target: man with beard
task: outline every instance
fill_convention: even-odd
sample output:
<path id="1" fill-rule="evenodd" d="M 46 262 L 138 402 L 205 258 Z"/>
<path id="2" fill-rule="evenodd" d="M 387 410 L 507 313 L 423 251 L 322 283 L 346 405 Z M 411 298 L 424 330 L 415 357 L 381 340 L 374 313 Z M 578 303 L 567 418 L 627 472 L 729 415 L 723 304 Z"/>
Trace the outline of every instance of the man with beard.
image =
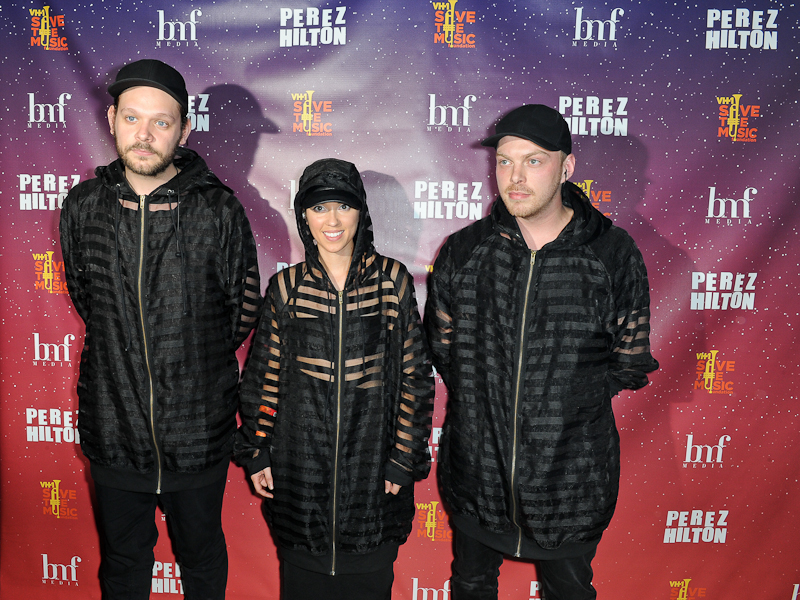
<path id="1" fill-rule="evenodd" d="M 261 295 L 255 244 L 244 210 L 230 189 L 223 185 L 194 151 L 179 147 L 187 140 L 192 124 L 187 118 L 188 96 L 183 78 L 175 69 L 157 60 L 140 60 L 122 68 L 108 91 L 115 100 L 107 114 L 119 159 L 96 170 L 96 177 L 72 188 L 63 205 L 60 230 L 69 294 L 86 329 L 78 382 L 80 447 L 89 461 L 96 494 L 96 513 L 102 552 L 100 576 L 104 599 L 149 599 L 156 538 L 155 509 L 159 504 L 165 512 L 187 599 L 223 599 L 227 580 L 227 551 L 221 524 L 221 507 L 236 427 L 238 363 L 235 353 L 254 325 Z"/>
<path id="2" fill-rule="evenodd" d="M 647 373 L 658 368 L 649 348 L 649 293 L 644 261 L 630 236 L 595 209 L 577 186 L 567 181 L 576 167 L 568 124 L 558 112 L 544 105 L 524 105 L 499 120 L 495 134 L 481 143 L 496 149 L 496 180 L 500 195 L 489 216 L 449 237 L 434 264 L 425 321 L 436 367 L 449 389 L 448 404 L 439 451 L 439 482 L 451 512 L 455 532 L 452 600 L 497 598 L 499 568 L 505 555 L 538 561 L 538 574 L 547 600 L 587 600 L 595 598 L 591 565 L 598 543 L 615 510 L 620 472 L 620 453 L 611 400 L 622 389 L 639 389 L 648 383 Z"/>

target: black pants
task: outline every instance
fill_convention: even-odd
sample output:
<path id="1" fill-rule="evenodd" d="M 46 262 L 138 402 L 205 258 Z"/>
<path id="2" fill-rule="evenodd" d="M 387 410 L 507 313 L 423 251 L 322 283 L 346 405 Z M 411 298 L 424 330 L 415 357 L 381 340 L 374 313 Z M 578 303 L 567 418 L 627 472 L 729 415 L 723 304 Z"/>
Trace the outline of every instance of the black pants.
<path id="1" fill-rule="evenodd" d="M 453 563 L 451 585 L 452 600 L 498 600 L 498 579 L 500 566 L 503 562 L 503 554 L 485 545 L 460 531 L 455 530 L 455 558 Z M 587 554 L 576 557 L 537 561 L 539 576 L 542 584 L 544 600 L 595 600 L 596 592 L 591 583 L 593 575 L 591 563 L 596 551 L 592 550 Z"/>
<path id="2" fill-rule="evenodd" d="M 338 575 L 333 576 L 310 571 L 283 561 L 281 566 L 283 578 L 281 600 L 390 600 L 394 576 L 393 569 L 393 564 L 374 572 Z"/>
<path id="3" fill-rule="evenodd" d="M 160 503 L 166 515 L 169 532 L 180 568 L 184 595 L 187 600 L 224 600 L 227 580 L 228 562 L 227 549 L 221 523 L 221 510 L 227 476 L 203 488 L 159 494 L 130 492 L 95 484 L 97 503 L 97 521 L 100 535 L 102 555 L 100 573 L 103 600 L 148 600 L 150 596 L 154 554 L 153 549 L 159 536 L 155 522 L 155 508 Z"/>

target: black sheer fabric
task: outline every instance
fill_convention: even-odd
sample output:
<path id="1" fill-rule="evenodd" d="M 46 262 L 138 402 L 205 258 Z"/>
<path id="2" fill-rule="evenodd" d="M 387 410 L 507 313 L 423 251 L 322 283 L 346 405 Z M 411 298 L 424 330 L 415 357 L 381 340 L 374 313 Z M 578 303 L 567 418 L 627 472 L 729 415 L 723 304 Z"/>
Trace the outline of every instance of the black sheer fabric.
<path id="1" fill-rule="evenodd" d="M 265 502 L 272 533 L 287 557 L 298 560 L 292 551 L 311 556 L 330 556 L 333 565 L 335 552 L 345 555 L 364 555 L 406 540 L 414 519 L 413 482 L 425 478 L 430 470 L 429 442 L 434 391 L 429 348 L 419 319 L 412 277 L 401 263 L 374 252 L 370 219 L 365 203 L 360 218 L 350 270 L 343 292 L 337 292 L 320 263 L 308 226 L 297 213 L 298 228 L 306 247 L 306 261 L 277 273 L 271 280 L 241 390 L 243 424 L 237 437 L 236 458 L 251 474 L 271 466 L 275 484 L 274 498 Z M 363 190 L 349 184 L 358 173 L 331 178 L 329 168 L 325 173 L 326 183 L 363 195 Z M 384 479 L 402 485 L 399 495 L 384 494 Z M 302 565 L 315 571 L 320 563 L 309 560 Z"/>
<path id="2" fill-rule="evenodd" d="M 205 472 L 230 457 L 236 425 L 238 363 L 234 352 L 254 326 L 260 304 L 260 287 L 255 244 L 244 210 L 232 193 L 208 169 L 200 157 L 191 150 L 180 149 L 176 161 L 180 174 L 148 196 L 137 197 L 127 185 L 121 160 L 96 170 L 97 177 L 72 189 L 64 203 L 61 219 L 61 241 L 70 296 L 87 329 L 78 385 L 80 442 L 97 478 L 115 477 L 119 480 L 99 482 L 136 491 L 171 491 L 182 477 Z"/>
<path id="3" fill-rule="evenodd" d="M 567 182 L 563 188 L 562 201 L 574 210 L 574 217 L 557 239 L 534 253 L 527 248 L 515 220 L 498 199 L 490 216 L 448 238 L 435 263 L 426 311 L 426 327 L 434 354 L 434 364 L 449 388 L 448 411 L 440 444 L 440 476 L 444 495 L 454 514 L 473 520 L 486 531 L 501 534 L 520 532 L 546 549 L 555 549 L 565 542 L 596 542 L 611 519 L 617 498 L 620 466 L 618 437 L 610 399 L 623 388 L 636 389 L 647 384 L 647 374 L 658 367 L 649 350 L 649 292 L 643 259 L 631 238 L 593 208 L 577 187 Z"/>

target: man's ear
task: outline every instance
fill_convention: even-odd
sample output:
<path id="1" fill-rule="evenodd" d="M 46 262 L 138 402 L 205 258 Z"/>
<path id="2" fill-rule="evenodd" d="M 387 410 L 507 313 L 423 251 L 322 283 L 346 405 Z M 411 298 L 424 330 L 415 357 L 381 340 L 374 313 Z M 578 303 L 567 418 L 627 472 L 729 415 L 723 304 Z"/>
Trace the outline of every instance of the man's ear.
<path id="1" fill-rule="evenodd" d="M 576 163 L 575 154 L 569 154 L 564 160 L 562 165 L 564 173 L 563 172 L 564 177 L 563 178 L 562 183 L 570 178 L 574 172 Z"/>
<path id="2" fill-rule="evenodd" d="M 114 123 L 116 115 L 116 108 L 113 104 L 108 108 L 107 115 L 111 134 L 114 135 Z"/>
<path id="3" fill-rule="evenodd" d="M 180 145 L 184 145 L 188 138 L 192 128 L 192 120 L 188 117 L 185 124 L 184 124 L 179 142 Z"/>

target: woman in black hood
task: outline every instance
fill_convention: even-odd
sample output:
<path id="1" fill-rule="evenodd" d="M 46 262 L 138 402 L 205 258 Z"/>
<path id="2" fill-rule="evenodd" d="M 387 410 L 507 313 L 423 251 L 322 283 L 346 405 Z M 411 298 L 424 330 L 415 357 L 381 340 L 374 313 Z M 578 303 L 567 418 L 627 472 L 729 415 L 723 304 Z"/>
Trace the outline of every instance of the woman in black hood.
<path id="1" fill-rule="evenodd" d="M 413 483 L 426 477 L 431 467 L 428 447 L 434 390 L 428 343 L 421 327 L 411 276 L 402 263 L 376 253 L 363 183 L 354 164 L 333 158 L 316 161 L 304 170 L 294 202 L 298 230 L 306 251 L 306 260 L 275 275 L 270 282 L 241 391 L 243 424 L 237 436 L 236 457 L 247 469 L 257 493 L 269 499 L 264 510 L 281 555 L 284 600 L 316 598 L 390 599 L 397 548 L 408 538 L 414 517 Z"/>

